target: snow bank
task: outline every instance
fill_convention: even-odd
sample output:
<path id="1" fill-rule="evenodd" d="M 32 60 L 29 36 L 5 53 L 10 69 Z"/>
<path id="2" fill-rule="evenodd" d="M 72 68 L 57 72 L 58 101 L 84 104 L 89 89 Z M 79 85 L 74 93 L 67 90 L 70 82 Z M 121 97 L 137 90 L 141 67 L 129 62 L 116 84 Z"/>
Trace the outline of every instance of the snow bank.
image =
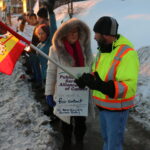
<path id="1" fill-rule="evenodd" d="M 136 101 L 136 108 L 135 106 L 133 113 L 132 111 L 132 116 L 135 120 L 139 122 L 145 127 L 149 130 L 150 130 L 150 93 L 149 95 L 150 87 L 150 56 L 150 46 L 146 46 L 148 47 L 143 47 L 138 50 L 138 53 L 140 61 L 140 69 L 138 85 Z"/>
<path id="2" fill-rule="evenodd" d="M 3 75 L 5 74 L 0 74 L 0 150 L 53 150 L 57 150 L 59 146 L 56 146 L 56 142 L 59 143 L 55 138 L 56 138 L 56 133 L 54 132 L 49 124 L 49 118 L 42 113 L 41 111 L 42 109 L 40 104 L 35 101 L 34 97 L 34 93 L 32 93 L 30 85 L 24 80 L 20 78 L 24 73 L 22 63 L 18 62 L 12 75 L 11 76 Z"/>

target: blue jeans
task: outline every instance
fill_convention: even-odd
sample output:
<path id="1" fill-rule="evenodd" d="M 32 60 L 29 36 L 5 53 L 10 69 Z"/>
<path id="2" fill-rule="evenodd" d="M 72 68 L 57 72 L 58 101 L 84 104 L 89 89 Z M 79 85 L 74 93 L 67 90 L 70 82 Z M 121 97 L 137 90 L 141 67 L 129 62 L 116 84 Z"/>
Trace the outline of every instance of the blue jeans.
<path id="1" fill-rule="evenodd" d="M 99 114 L 100 122 L 100 127 L 102 136 L 104 140 L 103 150 L 123 150 L 122 145 L 123 145 L 124 135 L 125 127 L 127 122 L 129 111 L 129 110 L 120 111 L 116 111 L 100 110 Z"/>

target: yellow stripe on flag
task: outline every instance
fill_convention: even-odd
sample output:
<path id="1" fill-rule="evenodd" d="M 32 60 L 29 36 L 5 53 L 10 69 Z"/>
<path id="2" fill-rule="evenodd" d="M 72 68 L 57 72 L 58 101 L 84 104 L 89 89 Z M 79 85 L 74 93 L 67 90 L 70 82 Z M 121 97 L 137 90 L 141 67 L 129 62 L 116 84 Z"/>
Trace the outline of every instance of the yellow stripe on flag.
<path id="1" fill-rule="evenodd" d="M 4 45 L 4 50 L 2 55 L 0 52 L 0 62 L 4 60 L 5 58 L 13 48 L 18 42 L 19 40 L 15 37 L 14 36 L 10 39 L 9 40 L 10 36 L 6 37 L 8 38 L 1 38 L 0 40 L 0 44 Z"/>

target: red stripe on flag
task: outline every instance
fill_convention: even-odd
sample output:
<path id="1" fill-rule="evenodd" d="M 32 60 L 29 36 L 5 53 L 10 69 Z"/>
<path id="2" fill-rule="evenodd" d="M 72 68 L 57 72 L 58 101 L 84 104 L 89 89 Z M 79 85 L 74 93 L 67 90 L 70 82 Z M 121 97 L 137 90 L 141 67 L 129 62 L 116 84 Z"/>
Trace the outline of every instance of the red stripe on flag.
<path id="1" fill-rule="evenodd" d="M 11 75 L 14 69 L 14 67 L 21 54 L 26 46 L 19 41 L 12 49 L 7 56 L 6 56 L 4 60 L 0 62 L 0 72 L 5 73 L 3 74 Z"/>

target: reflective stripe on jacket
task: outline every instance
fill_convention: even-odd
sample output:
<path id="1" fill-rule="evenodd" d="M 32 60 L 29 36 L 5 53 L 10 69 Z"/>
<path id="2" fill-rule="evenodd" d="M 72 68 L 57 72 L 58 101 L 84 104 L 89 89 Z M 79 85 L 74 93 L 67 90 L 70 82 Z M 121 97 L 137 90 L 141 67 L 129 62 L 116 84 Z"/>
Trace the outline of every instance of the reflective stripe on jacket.
<path id="1" fill-rule="evenodd" d="M 118 46 L 114 49 L 113 49 L 111 53 L 101 53 L 98 60 L 96 62 L 93 66 L 93 71 L 97 71 L 102 80 L 107 82 L 108 81 L 112 80 L 114 81 L 115 89 L 115 96 L 113 99 L 96 90 L 93 91 L 93 96 L 94 102 L 97 106 L 110 110 L 120 110 L 132 108 L 134 105 L 134 100 L 136 92 L 138 75 L 139 65 L 139 63 L 137 53 L 128 42 L 128 40 L 125 40 L 126 42 L 121 45 Z M 123 35 L 119 40 L 123 39 L 124 40 L 124 39 Z"/>

